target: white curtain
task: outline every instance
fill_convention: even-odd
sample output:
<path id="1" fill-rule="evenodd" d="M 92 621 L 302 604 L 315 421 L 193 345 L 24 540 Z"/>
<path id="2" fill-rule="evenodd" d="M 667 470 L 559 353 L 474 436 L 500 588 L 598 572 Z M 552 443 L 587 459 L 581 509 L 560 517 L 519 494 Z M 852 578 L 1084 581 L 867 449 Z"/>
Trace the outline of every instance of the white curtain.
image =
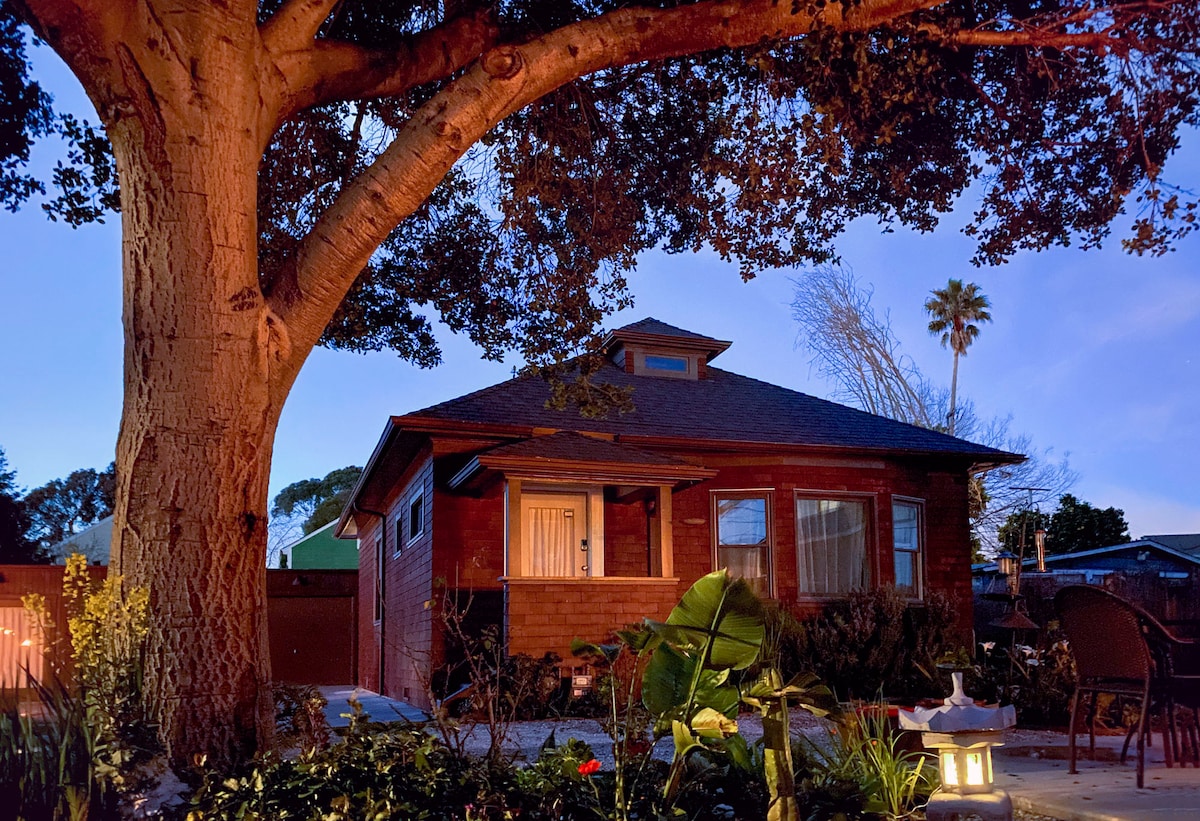
<path id="1" fill-rule="evenodd" d="M 801 594 L 820 595 L 840 594 L 867 587 L 868 582 L 866 547 L 866 506 L 864 502 L 837 500 L 796 499 L 796 514 L 799 590 Z"/>
<path id="2" fill-rule="evenodd" d="M 573 516 L 566 515 L 571 512 L 563 508 L 529 507 L 527 523 L 529 528 L 530 562 L 530 573 L 535 576 L 566 577 L 575 575 L 575 552 L 578 548 L 574 539 Z"/>

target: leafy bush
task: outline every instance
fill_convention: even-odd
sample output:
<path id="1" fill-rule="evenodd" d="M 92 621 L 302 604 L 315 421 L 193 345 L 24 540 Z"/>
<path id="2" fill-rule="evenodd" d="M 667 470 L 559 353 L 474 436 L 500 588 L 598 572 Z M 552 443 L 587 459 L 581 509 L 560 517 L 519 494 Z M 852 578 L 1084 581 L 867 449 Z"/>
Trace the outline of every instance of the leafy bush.
<path id="1" fill-rule="evenodd" d="M 274 685 L 273 693 L 275 706 L 276 744 L 281 750 L 295 747 L 302 751 L 325 748 L 330 744 L 331 732 L 323 710 L 329 702 L 314 685 L 280 684 Z"/>
<path id="2" fill-rule="evenodd" d="M 1070 700 L 1075 684 L 1075 669 L 1065 637 L 1053 622 L 1039 632 L 1035 646 L 1018 645 L 1006 647 L 989 642 L 983 645 L 980 662 L 974 669 L 970 692 L 984 698 L 1015 706 L 1021 726 L 1064 727 L 1069 723 Z M 1098 715 L 1098 722 L 1108 720 L 1119 726 L 1123 717 L 1117 712 L 1110 716 Z"/>
<path id="3" fill-rule="evenodd" d="M 44 684 L 25 674 L 35 702 L 22 704 L 20 689 L 5 689 L 0 697 L 0 818 L 67 819 L 78 821 L 112 808 L 119 795 L 144 788 L 143 766 L 159 751 L 155 724 L 151 723 L 142 690 L 143 653 L 150 626 L 147 589 L 125 587 L 121 576 L 113 575 L 97 586 L 91 581 L 85 558 L 77 554 L 68 558 L 63 586 L 67 615 L 67 636 L 72 666 L 51 671 Z M 22 599 L 29 617 L 48 648 L 55 644 L 55 629 L 42 596 L 33 594 Z"/>
<path id="4" fill-rule="evenodd" d="M 922 607 L 914 607 L 892 587 L 851 593 L 846 599 L 831 603 L 819 614 L 800 621 L 777 608 L 769 612 L 767 649 L 762 658 L 787 676 L 813 671 L 844 700 L 877 698 L 880 694 L 894 698 L 912 699 L 948 692 L 946 683 L 933 673 L 937 658 L 959 645 L 955 632 L 956 608 L 952 598 L 934 591 L 928 595 Z"/>
<path id="5" fill-rule="evenodd" d="M 350 821 L 354 819 L 462 819 L 469 811 L 476 818 L 501 817 L 508 808 L 502 796 L 512 790 L 512 770 L 459 756 L 434 737 L 418 729 L 370 725 L 357 705 L 345 740 L 324 750 L 304 752 L 296 760 L 265 759 L 232 776 L 207 771 L 192 798 L 187 817 L 188 821 L 224 821 L 301 819 L 315 821 Z"/>
<path id="6" fill-rule="evenodd" d="M 919 817 L 919 812 L 938 785 L 937 771 L 928 754 L 900 750 L 897 734 L 888 725 L 886 708 L 881 707 L 853 717 L 849 717 L 831 734 L 826 744 L 816 744 L 806 739 L 798 753 L 798 779 L 802 785 L 803 818 L 880 818 L 889 821 Z"/>

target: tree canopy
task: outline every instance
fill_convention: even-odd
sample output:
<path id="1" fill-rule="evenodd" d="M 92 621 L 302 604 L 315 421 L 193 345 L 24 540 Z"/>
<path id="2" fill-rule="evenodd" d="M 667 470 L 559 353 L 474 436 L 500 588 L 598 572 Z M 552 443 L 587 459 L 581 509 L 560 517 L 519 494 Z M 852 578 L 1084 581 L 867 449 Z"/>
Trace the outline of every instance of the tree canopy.
<path id="1" fill-rule="evenodd" d="M 251 755 L 273 727 L 263 607 L 269 469 L 282 406 L 314 344 L 361 350 L 388 348 L 421 365 L 439 360 L 429 318 L 437 316 L 493 357 L 514 348 L 535 364 L 555 364 L 595 342 L 605 314 L 629 300 L 625 278 L 647 248 L 683 252 L 709 246 L 749 277 L 766 268 L 831 260 L 840 231 L 858 217 L 930 231 L 973 184 L 979 195 L 967 231 L 976 241 L 975 262 L 996 264 L 1021 250 L 1102 242 L 1118 217 L 1130 251 L 1159 253 L 1196 226 L 1196 202 L 1161 175 L 1183 129 L 1200 122 L 1200 4 L 1195 0 L 1037 0 L 696 0 L 493 0 L 264 0 L 7 0 L 0 8 L 0 196 L 8 207 L 39 200 L 53 218 L 79 225 L 120 204 L 123 239 L 125 400 L 118 446 L 112 558 L 131 583 L 150 585 L 158 627 L 150 636 L 145 681 L 176 764 L 202 751 L 216 760 Z M 30 29 L 59 54 L 82 83 L 104 129 L 52 108 L 26 67 Z M 67 158 L 48 183 L 28 176 L 29 146 L 52 133 L 67 139 Z M 582 380 L 566 399 L 612 398 Z"/>
<path id="2" fill-rule="evenodd" d="M 26 535 L 28 528 L 28 515 L 17 485 L 15 471 L 8 470 L 7 457 L 0 447 L 0 564 L 9 563 L 26 563 L 34 561 L 36 556 L 36 545 L 29 541 Z"/>
<path id="3" fill-rule="evenodd" d="M 28 537 L 44 549 L 62 541 L 112 514 L 115 490 L 115 462 L 101 471 L 89 468 L 74 470 L 65 478 L 58 478 L 30 491 L 23 499 L 30 519 Z"/>
<path id="4" fill-rule="evenodd" d="M 541 363 L 578 351 L 607 312 L 629 299 L 624 280 L 640 253 L 657 246 L 675 253 L 710 246 L 749 276 L 765 268 L 830 260 L 839 231 L 860 215 L 929 231 L 969 185 L 979 183 L 983 195 L 966 232 L 979 240 L 975 262 L 1000 263 L 1019 250 L 1102 242 L 1123 210 L 1132 211 L 1131 251 L 1157 253 L 1195 225 L 1195 204 L 1159 177 L 1183 126 L 1197 124 L 1196 3 L 1009 3 L 913 2 L 891 13 L 868 4 L 793 4 L 803 38 L 758 30 L 737 48 L 723 48 L 737 36 L 707 36 L 701 28 L 759 8 L 756 3 L 651 3 L 641 10 L 613 2 L 547 2 L 543 0 L 445 4 L 463 16 L 443 20 L 440 3 L 416 0 L 400 3 L 266 2 L 259 12 L 266 34 L 306 25 L 317 35 L 306 67 L 289 66 L 305 80 L 322 68 L 323 85 L 294 92 L 264 153 L 259 175 L 259 284 L 266 295 L 294 288 L 295 269 L 335 204 L 359 193 L 388 150 L 461 83 L 474 56 L 547 46 L 604 31 L 631 40 L 624 60 L 593 59 L 594 70 L 553 85 L 479 132 L 477 143 L 460 134 L 461 158 L 429 181 L 430 193 L 373 250 L 320 338 L 329 346 L 354 350 L 391 349 L 413 362 L 430 366 L 440 359 L 429 318 L 436 316 L 496 358 L 511 347 Z M 58 168 L 42 205 L 51 216 L 78 225 L 117 207 L 117 171 L 106 142 L 90 123 L 51 110 L 51 100 L 27 74 L 25 37 L 9 3 L 0 17 L 0 81 L 7 90 L 0 148 L 7 175 L 0 195 L 11 208 L 44 192 L 47 185 L 23 172 L 32 141 L 53 133 L 69 140 L 69 160 Z M 437 65 L 409 65 L 435 47 L 450 50 Z M 669 41 L 652 47 L 635 35 L 642 27 Z M 666 37 L 665 21 L 689 29 Z M 369 184 L 399 184 L 393 175 Z"/>
<path id="5" fill-rule="evenodd" d="M 1021 542 L 1021 532 L 1025 530 L 1026 557 L 1032 557 L 1033 535 L 1038 528 L 1046 530 L 1045 555 L 1059 555 L 1127 543 L 1130 537 L 1123 510 L 1112 507 L 1101 509 L 1070 494 L 1064 494 L 1059 498 L 1057 507 L 1051 515 L 1035 510 L 1012 513 L 1001 528 L 1001 540 L 1006 548 L 1014 551 Z"/>
<path id="6" fill-rule="evenodd" d="M 330 472 L 322 478 L 312 478 L 295 482 L 285 487 L 275 496 L 271 510 L 271 517 L 282 519 L 300 519 L 301 534 L 307 535 L 339 517 L 362 471 L 359 466 L 348 466 Z"/>

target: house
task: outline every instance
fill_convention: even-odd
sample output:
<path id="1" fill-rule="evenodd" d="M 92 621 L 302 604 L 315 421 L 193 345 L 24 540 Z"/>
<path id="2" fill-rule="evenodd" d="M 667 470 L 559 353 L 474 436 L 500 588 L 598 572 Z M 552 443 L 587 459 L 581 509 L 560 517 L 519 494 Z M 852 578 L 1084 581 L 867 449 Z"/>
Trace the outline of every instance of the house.
<path id="1" fill-rule="evenodd" d="M 48 548 L 47 555 L 52 563 L 63 564 L 70 555 L 77 553 L 84 555 L 89 564 L 108 566 L 113 529 L 113 517 L 109 515 L 81 531 Z"/>
<path id="2" fill-rule="evenodd" d="M 1020 588 L 1034 621 L 1042 624 L 1054 619 L 1053 598 L 1058 588 L 1071 584 L 1089 584 L 1099 586 L 1138 604 L 1165 622 L 1183 625 L 1192 633 L 1200 620 L 1200 551 L 1188 552 L 1189 545 L 1200 549 L 1200 536 L 1150 536 L 1122 544 L 1047 556 L 1045 560 L 1045 572 L 1037 572 L 1036 559 L 1027 558 L 1023 561 Z M 974 590 L 977 596 L 1005 592 L 1007 582 L 994 562 L 974 565 L 972 569 Z M 976 600 L 976 616 L 980 626 L 986 625 L 1000 614 L 1001 606 Z"/>
<path id="3" fill-rule="evenodd" d="M 358 570 L 358 553 L 353 544 L 335 537 L 334 532 L 336 522 L 330 522 L 280 549 L 280 567 L 286 569 L 302 570 L 315 569 L 340 570 Z"/>
<path id="4" fill-rule="evenodd" d="M 731 344 L 647 318 L 612 332 L 604 342 L 605 363 L 594 380 L 631 389 L 635 411 L 592 419 L 547 408 L 550 386 L 538 376 L 520 377 L 389 421 L 337 525 L 337 536 L 359 540 L 360 613 L 360 685 L 423 704 L 423 682 L 445 652 L 435 616 L 446 596 L 471 595 L 472 618 L 501 625 L 509 653 L 568 655 L 572 637 L 600 641 L 614 629 L 647 616 L 664 618 L 690 584 L 715 568 L 726 567 L 765 594 L 796 610 L 813 609 L 856 588 L 895 584 L 918 604 L 930 590 L 945 591 L 961 601 L 961 626 L 971 627 L 968 479 L 970 473 L 1023 458 L 714 368 L 711 364 Z"/>

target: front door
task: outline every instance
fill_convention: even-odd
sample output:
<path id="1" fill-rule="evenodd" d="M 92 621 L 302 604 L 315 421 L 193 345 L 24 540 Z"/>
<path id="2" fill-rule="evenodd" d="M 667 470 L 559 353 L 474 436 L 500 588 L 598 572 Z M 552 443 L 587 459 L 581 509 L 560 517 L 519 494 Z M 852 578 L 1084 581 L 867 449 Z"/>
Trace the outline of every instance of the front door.
<path id="1" fill-rule="evenodd" d="M 549 577 L 585 577 L 589 575 L 588 548 L 587 495 L 583 493 L 534 492 L 523 493 L 521 498 L 523 553 L 523 575 Z"/>

